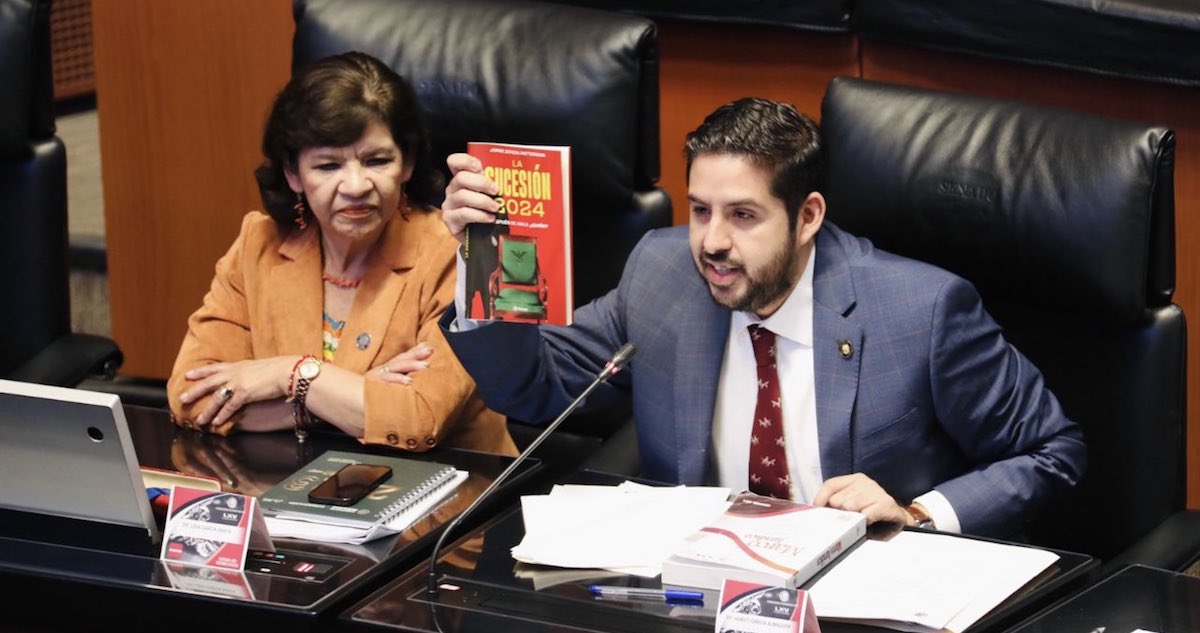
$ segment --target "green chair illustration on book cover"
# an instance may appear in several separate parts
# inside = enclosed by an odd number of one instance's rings
[[[509,235],[500,235],[498,244],[499,256],[498,268],[491,274],[490,280],[492,303],[492,318],[499,320],[538,323],[547,319],[547,281],[541,273],[537,257],[537,239],[531,236]]]

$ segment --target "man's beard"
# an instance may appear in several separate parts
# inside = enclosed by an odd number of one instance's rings
[[[728,251],[702,255],[697,271],[709,286],[710,295],[717,304],[735,311],[758,312],[788,294],[795,282],[792,274],[796,267],[797,256],[794,248],[788,248],[784,245],[762,270],[753,275],[744,267],[743,263],[730,257]],[[720,264],[741,269],[747,285],[743,294],[727,303],[718,297],[703,271],[703,263]]]

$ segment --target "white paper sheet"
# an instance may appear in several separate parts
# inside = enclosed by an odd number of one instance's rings
[[[627,483],[620,486],[555,486],[549,495],[522,497],[522,509],[526,533],[521,543],[512,549],[513,558],[521,562],[562,567],[610,569],[648,577],[660,574],[662,562],[682,540],[728,507],[729,489],[712,487],[651,487]]]
[[[955,536],[904,531],[887,541],[867,541],[848,555],[815,584],[810,591],[816,612],[821,617],[854,621],[906,631],[962,631],[977,621],[1057,560],[1058,555],[1041,549],[983,541]]]

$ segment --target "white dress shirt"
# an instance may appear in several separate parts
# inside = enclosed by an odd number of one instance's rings
[[[785,450],[791,482],[792,499],[802,503],[811,503],[825,479],[821,470],[816,408],[813,350],[813,275],[815,256],[814,248],[799,280],[783,304],[769,317],[763,320],[751,312],[732,312],[720,377],[712,430],[712,449],[713,469],[719,485],[738,491],[749,489],[749,471],[750,439],[757,398],[757,366],[748,330],[749,325],[758,324],[776,333],[776,363],[781,389]],[[953,508],[941,493],[931,490],[914,500],[925,507],[939,530],[958,533],[961,528]]]

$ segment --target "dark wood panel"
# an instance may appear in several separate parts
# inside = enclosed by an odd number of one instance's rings
[[[202,2],[161,2],[154,0],[96,0],[92,9],[113,337],[125,352],[124,374],[166,378],[186,328],[186,317],[199,305],[210,281],[214,263],[236,236],[242,214],[261,205],[251,171],[258,163],[262,123],[273,96],[290,74],[291,0],[206,0]]]
[[[784,29],[671,22],[661,22],[660,27],[660,123],[661,185],[671,197],[675,224],[687,223],[686,175],[683,146],[687,132],[697,127],[706,115],[722,104],[747,96],[770,98],[791,103],[815,119],[819,119],[820,103],[829,81],[837,75],[859,75],[857,40],[851,36],[810,33]]]

